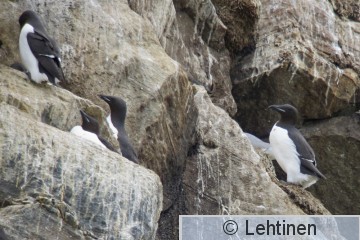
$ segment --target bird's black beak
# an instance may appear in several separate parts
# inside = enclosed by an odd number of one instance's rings
[[[88,116],[84,111],[80,110],[81,116],[82,116],[82,120],[85,121],[90,122],[90,118],[89,120]]]
[[[281,112],[286,112],[278,105],[271,105],[266,109],[276,110],[274,111]]]
[[[110,101],[109,97],[105,95],[100,94],[97,96],[106,102],[109,103]]]

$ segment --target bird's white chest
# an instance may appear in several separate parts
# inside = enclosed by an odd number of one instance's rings
[[[39,68],[39,63],[38,61],[32,52],[28,43],[27,36],[30,33],[34,33],[34,28],[29,24],[25,24],[22,28],[20,33],[19,42],[19,47],[21,59],[23,64],[30,73],[31,77],[32,80],[38,83],[40,83],[48,80],[48,78],[45,73],[40,73]]]
[[[107,122],[110,128],[110,130],[111,130],[114,137],[115,138],[117,139],[118,137],[118,131],[114,126],[111,120],[111,114],[109,114],[109,115],[106,119]]]
[[[279,126],[274,125],[270,133],[269,141],[274,155],[277,161],[281,167],[288,175],[300,173],[300,160],[297,153],[295,144],[290,138],[286,129],[278,127]]]
[[[70,132],[82,138],[86,139],[95,143],[102,146],[102,147],[106,148],[106,146],[101,142],[96,134],[83,130],[84,129],[80,126],[76,126],[72,128]]]

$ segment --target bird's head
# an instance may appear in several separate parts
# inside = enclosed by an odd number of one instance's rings
[[[295,124],[297,120],[298,114],[298,110],[293,106],[289,104],[284,104],[282,105],[272,105],[267,108],[273,110],[274,110],[280,113],[281,117],[280,121],[286,123]]]
[[[111,118],[113,122],[120,122],[123,124],[125,120],[127,110],[127,106],[125,101],[122,98],[118,97],[103,95],[98,95],[101,99],[105,101],[109,106],[111,111]]]
[[[39,18],[35,12],[31,10],[27,10],[23,12],[19,18],[19,23],[22,28],[27,22],[35,21],[33,20],[38,21],[40,21]]]
[[[99,133],[99,125],[96,119],[90,116],[83,111],[81,109],[80,111],[82,119],[82,128],[86,131],[91,132],[97,134]]]

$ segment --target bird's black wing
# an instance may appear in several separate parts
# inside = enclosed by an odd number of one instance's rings
[[[114,148],[111,143],[106,140],[100,136],[98,136],[99,140],[110,150],[114,152],[119,153],[119,151]]]
[[[28,33],[27,38],[29,45],[31,50],[38,60],[41,68],[49,78],[52,83],[55,83],[54,77],[61,81],[65,81],[65,77],[61,68],[60,57],[60,52],[54,40],[47,36],[43,33],[35,30],[35,33]]]
[[[316,167],[316,165],[315,154],[313,150],[299,131],[299,130],[294,127],[293,127],[288,130],[288,134],[289,136],[293,141],[296,147],[296,149],[299,154],[299,158],[301,162],[300,168],[300,172],[304,174],[314,175],[315,176],[326,179],[326,178]]]
[[[122,131],[118,131],[118,139],[121,151],[123,156],[131,161],[135,162],[133,163],[138,163],[138,159],[137,155],[128,138],[126,134],[125,135]]]

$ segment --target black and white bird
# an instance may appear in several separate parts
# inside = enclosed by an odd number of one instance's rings
[[[315,183],[319,178],[326,179],[326,178],[316,167],[315,155],[313,150],[299,131],[295,126],[297,120],[298,112],[296,108],[289,104],[282,105],[271,105],[269,108],[278,112],[281,116],[280,120],[276,122],[271,131],[269,138],[272,152],[280,166],[287,174],[287,182],[302,185],[305,189]]]
[[[19,23],[21,28],[19,39],[19,47],[21,59],[24,66],[29,71],[31,80],[37,83],[48,82],[56,85],[60,82],[65,80],[61,65],[60,51],[55,41],[48,36],[42,24],[40,19],[34,11],[28,10],[23,12],[19,19]]]
[[[107,118],[112,120],[109,123],[110,128],[118,130],[113,134],[117,134],[117,138],[120,146],[121,151],[123,156],[133,162],[138,163],[138,158],[136,153],[128,137],[127,133],[125,129],[125,123],[127,108],[125,101],[119,97],[110,96],[102,95],[98,96],[105,101],[109,105],[111,113]]]
[[[71,133],[72,133],[78,136],[91,141],[105,148],[107,148],[112,151],[117,152],[113,146],[107,141],[99,135],[100,130],[99,126],[98,121],[94,118],[85,113],[84,111],[80,110],[81,115],[82,119],[82,125],[80,126],[76,126],[71,129]]]
[[[118,139],[118,131],[114,126],[111,120],[111,112],[106,118],[106,120],[112,133],[112,136],[116,139]]]

